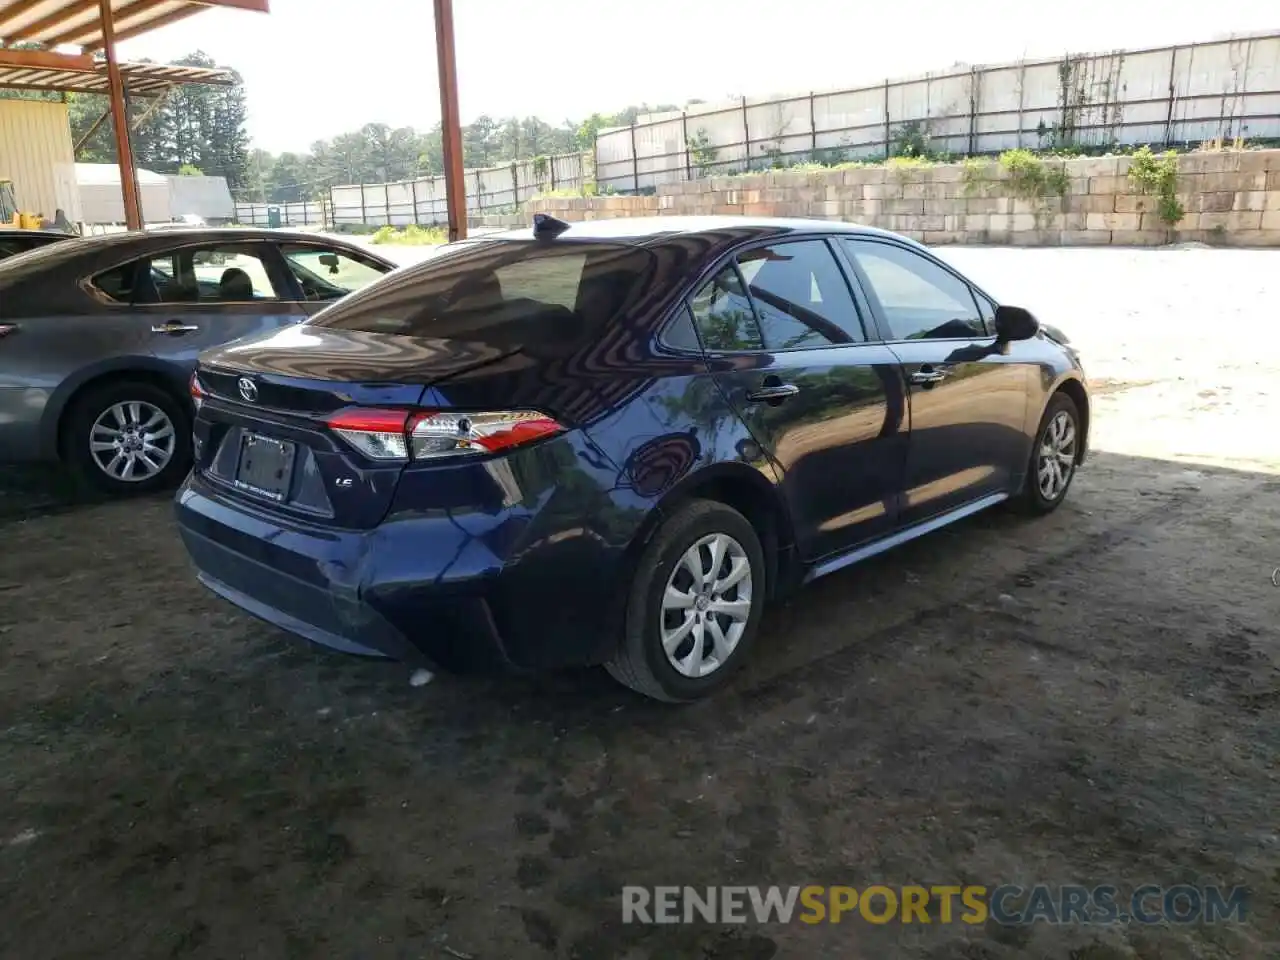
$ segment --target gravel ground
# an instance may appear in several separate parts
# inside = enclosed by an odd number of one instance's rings
[[[821,581],[769,617],[754,662],[731,691],[711,702],[673,710],[641,701],[589,671],[534,679],[450,680],[412,688],[403,667],[358,661],[308,648],[237,612],[194,585],[163,499],[106,505],[68,501],[46,475],[10,476],[0,518],[0,957],[389,958],[926,958],[930,960],[1274,958],[1280,954],[1280,764],[1280,592],[1270,580],[1280,561],[1280,351],[1274,339],[1280,253],[1204,251],[942,249],[996,296],[1028,306],[1080,344],[1095,388],[1096,452],[1058,513],[1033,523],[992,512]],[[1246,923],[1177,927],[886,925],[706,927],[621,925],[622,885],[1034,883],[1216,883],[1253,889]]]

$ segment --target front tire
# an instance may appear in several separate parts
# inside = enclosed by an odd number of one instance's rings
[[[63,458],[81,485],[114,496],[146,493],[176,485],[191,466],[191,424],[188,412],[170,393],[153,384],[141,381],[117,380],[90,389],[74,400],[63,427],[61,442]]]
[[[1035,515],[1042,515],[1053,511],[1063,502],[1076,472],[1083,437],[1078,407],[1069,395],[1059,392],[1050,399],[1038,429],[1031,453],[1022,491],[1014,503],[1024,512]]]
[[[758,628],[766,591],[764,552],[754,528],[739,512],[717,501],[695,500],[682,505],[660,527],[644,551],[636,569],[627,602],[623,643],[605,668],[617,681],[648,697],[669,702],[683,702],[698,699],[725,685],[741,666]]]

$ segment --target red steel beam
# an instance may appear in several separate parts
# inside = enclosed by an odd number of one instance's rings
[[[105,55],[110,92],[110,103],[127,229],[140,230],[143,225],[137,185],[135,163],[131,145],[129,127],[124,95],[124,85],[116,57],[114,24],[110,0],[100,0],[102,47]]]
[[[448,223],[448,235],[450,242],[465,239],[467,232],[466,196],[457,85],[452,0],[433,0],[442,120],[442,147],[446,188],[446,203]]]
[[[12,67],[50,70],[94,74],[95,70],[94,62],[90,56],[83,54],[65,54],[45,51],[0,49],[0,67]]]

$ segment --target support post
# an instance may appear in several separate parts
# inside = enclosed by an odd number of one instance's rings
[[[126,224],[129,230],[140,230],[143,224],[136,178],[136,168],[130,140],[128,118],[125,103],[124,86],[116,55],[114,26],[111,0],[99,0],[103,47],[107,67],[110,107],[114,131]]]
[[[966,156],[974,156],[976,148],[977,122],[980,76],[976,67],[971,70],[970,81],[970,108],[968,142]]]
[[[109,108],[99,116],[85,133],[74,145],[73,150],[73,154],[77,156],[98,131],[103,123],[112,116]]]
[[[689,143],[688,120],[686,111],[682,111],[682,134],[684,145],[686,181],[692,181],[691,154]]]
[[[816,116],[815,95],[812,90],[809,97],[809,107],[811,130],[811,162],[817,162],[818,141],[817,139]]]
[[[884,159],[889,160],[891,151],[890,116],[889,83],[886,79],[884,86],[884,98],[883,102],[884,116]]]
[[[745,94],[741,99],[741,105],[743,121],[744,135],[744,152],[745,162],[744,171],[748,173],[751,171],[751,156],[750,151],[751,141],[749,124],[748,105]]]
[[[413,210],[413,221],[415,226],[419,225],[417,179],[415,178],[411,183],[411,194]]]
[[[633,190],[637,195],[639,192],[638,167],[638,155],[636,143],[636,129],[635,120],[633,119],[630,126],[630,137],[633,171]]]
[[[1170,53],[1170,64],[1168,86],[1168,99],[1164,138],[1164,144],[1167,149],[1170,145],[1172,138],[1172,129],[1175,100],[1175,87],[1178,47],[1174,46]]]
[[[456,53],[455,49],[452,0],[433,0],[441,108],[442,132],[442,148],[445,173],[448,234],[450,242],[465,239],[467,232],[467,211],[457,87]]]

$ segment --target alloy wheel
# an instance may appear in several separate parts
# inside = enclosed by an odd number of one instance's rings
[[[669,577],[663,597],[660,621],[663,649],[672,667],[685,677],[695,678],[707,676],[724,666],[744,635],[752,610],[752,577],[750,560],[742,545],[728,534],[716,533],[702,537],[685,551]]]
[[[1037,463],[1037,477],[1040,494],[1048,501],[1055,501],[1064,493],[1075,469],[1077,432],[1074,420],[1067,410],[1059,410],[1048,423],[1042,435]]]
[[[89,448],[94,462],[103,473],[115,480],[127,483],[135,483],[151,479],[164,470],[174,455],[177,439],[174,426],[168,415],[156,405],[143,401],[127,401],[113,404],[98,416],[90,429]]]

